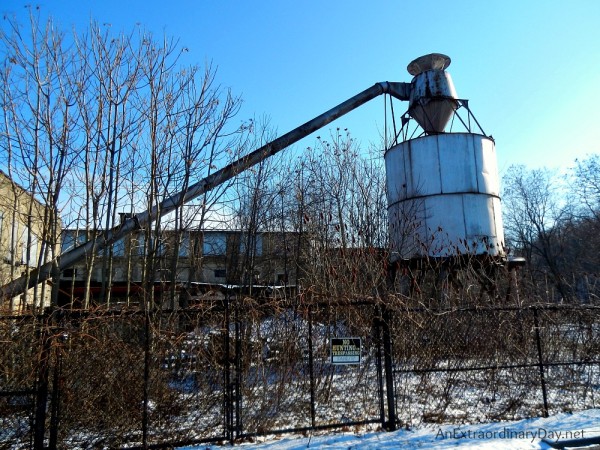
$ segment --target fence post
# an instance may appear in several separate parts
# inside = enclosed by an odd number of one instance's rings
[[[55,348],[55,361],[53,377],[53,386],[52,393],[50,425],[49,450],[54,450],[57,448],[58,440],[59,415],[60,405],[60,388],[59,390],[60,379],[61,363],[60,348]]]
[[[385,427],[385,413],[384,398],[383,375],[382,360],[381,337],[381,321],[380,317],[376,314],[374,318],[374,323],[373,323],[375,339],[376,351],[376,364],[377,370],[378,392],[379,402],[380,416],[380,420],[382,427]]]
[[[236,425],[235,428],[236,438],[240,436],[243,430],[242,415],[242,394],[241,390],[242,366],[242,325],[240,319],[240,312],[239,310],[240,306],[239,297],[236,297],[235,301],[236,301],[234,310],[235,332],[235,369],[236,373],[235,380],[235,421]]]
[[[391,316],[389,310],[383,305],[382,310],[383,347],[384,349],[384,363],[385,369],[386,389],[388,412],[388,417],[387,430],[392,431],[396,430],[395,395],[393,372],[392,349],[390,330],[389,323],[390,325]]]
[[[143,398],[142,425],[142,445],[144,449],[148,448],[149,409],[149,393],[151,353],[151,315],[150,306],[146,306],[146,310],[144,316],[144,325],[145,345],[144,349]]]
[[[543,356],[541,344],[540,330],[537,307],[533,307],[534,324],[536,340],[537,348],[538,362],[543,399],[544,408],[543,415],[544,417],[548,417],[548,411],[547,392],[545,380],[544,365],[543,360]]]
[[[225,301],[225,310],[224,331],[223,335],[224,339],[224,372],[225,377],[224,402],[225,423],[227,438],[232,446],[234,442],[233,427],[233,400],[231,379],[230,366],[230,337],[229,333],[230,325],[230,302],[229,291],[227,291]]]
[[[67,336],[63,334],[57,335],[58,336],[55,340],[53,380],[51,403],[50,428],[49,444],[48,449],[55,450],[58,446],[58,438],[60,410],[60,399],[61,393],[60,389],[61,385],[62,359],[62,349]],[[61,312],[57,321],[59,327],[64,327],[64,317]]]
[[[308,308],[308,335],[309,369],[310,391],[310,405],[311,425],[314,429],[316,425],[315,398],[315,391],[314,368],[313,341],[312,316],[312,309],[310,305]]]
[[[51,319],[51,313],[45,318],[43,318],[41,328],[39,332],[42,344],[39,362],[37,378],[34,427],[34,450],[42,450],[46,447],[44,445],[46,426],[46,419],[48,395],[49,383],[49,376],[50,368],[49,363],[51,351],[51,342],[49,330]]]

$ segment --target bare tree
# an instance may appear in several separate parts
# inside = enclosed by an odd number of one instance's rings
[[[534,279],[547,272],[562,299],[569,300],[571,296],[564,264],[564,257],[566,234],[566,225],[572,220],[572,211],[564,201],[563,193],[560,189],[560,183],[555,173],[544,169],[529,170],[522,166],[511,166],[504,178],[504,202],[505,228],[508,244],[513,246],[515,251],[520,252],[527,258]]]
[[[587,210],[581,213],[586,216],[589,215],[593,216],[596,220],[600,220],[600,155],[594,154],[582,160],[576,160],[576,165],[574,171],[574,186],[576,187],[577,197],[583,206],[584,204]]]
[[[387,223],[384,176],[383,168],[374,152],[364,155],[347,131],[337,129],[328,141],[318,137],[316,150],[310,150],[307,160],[302,166],[305,172],[305,192],[301,194],[304,232],[309,234],[311,263],[305,270],[308,284],[335,297],[361,296],[373,296],[385,283],[385,261],[387,257]]]
[[[273,159],[265,160],[253,168],[237,176],[233,188],[234,215],[231,225],[237,233],[235,237],[235,250],[229,254],[230,259],[228,275],[230,279],[247,285],[251,288],[257,282],[264,282],[268,280],[260,280],[260,269],[258,259],[262,253],[262,238],[261,233],[267,230],[274,214],[275,202],[278,197],[281,173],[278,169],[282,163],[282,156]],[[255,148],[263,145],[274,138],[266,119],[254,124],[250,141],[250,146]]]
[[[0,32],[1,50],[5,56],[2,74],[2,143],[6,156],[2,162],[7,172],[48,206],[44,236],[40,236],[44,255],[41,262],[54,258],[61,225],[74,226],[80,235],[74,244],[102,235],[119,224],[119,213],[133,215],[141,209],[159,208],[162,200],[180,191],[229,162],[246,149],[248,125],[232,126],[231,120],[239,110],[241,100],[216,84],[216,69],[209,64],[206,68],[179,66],[180,56],[186,50],[174,39],[157,40],[143,29],[127,34],[114,34],[108,27],[92,22],[86,33],[66,35],[50,20],[45,24],[32,12],[28,31],[14,19],[8,19]],[[132,252],[139,253],[139,243],[146,249],[140,277],[146,282],[151,303],[154,290],[148,287],[160,278],[161,269],[170,268],[170,280],[176,282],[182,232],[192,227],[201,227],[217,200],[227,188],[226,183],[205,196],[194,205],[180,205],[173,215],[156,221],[142,231],[144,237],[129,240],[104,249],[101,255],[88,254],[85,264],[85,291],[82,304],[86,307],[91,303],[90,287],[94,275],[102,280],[102,300],[109,304],[114,273],[127,251],[127,281],[136,270]],[[163,233],[166,228],[177,231],[178,236],[170,247],[173,257],[167,261]],[[57,260],[54,286],[58,287],[58,264]]]
[[[54,259],[53,283],[52,302],[56,303],[58,292],[58,262],[55,258],[61,225],[61,209],[64,203],[63,192],[80,151],[76,143],[77,109],[76,105],[77,87],[68,81],[77,65],[73,59],[73,54],[66,49],[65,35],[57,30],[51,20],[44,24],[40,22],[39,17],[31,12],[29,28],[22,27],[14,20],[7,20],[0,32],[0,40],[5,57],[2,84],[4,102],[2,109],[6,148],[10,155],[10,174],[29,191],[40,198],[46,206],[44,221],[45,225],[41,239],[40,261]],[[40,298],[44,297],[45,284],[42,284]],[[32,246],[30,238],[27,246]]]
[[[181,95],[175,113],[170,117],[171,123],[168,129],[169,139],[169,151],[172,156],[168,169],[174,174],[171,185],[164,187],[167,194],[186,190],[195,180],[208,175],[219,165],[227,162],[245,150],[244,137],[248,131],[245,125],[233,130],[228,129],[230,120],[239,110],[240,100],[232,96],[231,91],[223,92],[215,83],[216,71],[209,65],[202,74],[199,67],[191,67],[179,72],[175,86],[176,91]],[[173,214],[173,234],[170,240],[172,246],[169,271],[171,284],[171,306],[175,309],[175,283],[179,281],[191,281],[196,279],[198,265],[191,261],[194,257],[193,248],[190,242],[190,231],[204,228],[211,208],[229,187],[231,183],[225,183],[204,196],[199,204],[185,205],[181,203]],[[182,256],[186,257],[188,263],[181,275],[179,265]]]

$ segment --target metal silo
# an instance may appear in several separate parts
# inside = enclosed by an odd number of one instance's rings
[[[464,132],[443,132],[446,126],[460,107],[468,108],[466,101],[458,99],[450,76],[445,70],[451,62],[446,55],[433,54],[416,59],[407,68],[413,76],[408,114],[424,130],[419,137],[408,139],[388,149],[385,156],[388,198],[388,214],[393,261],[429,258],[444,258],[468,255],[485,255],[495,258],[504,258],[503,242],[504,238],[500,208],[499,185],[494,141],[482,133]]]

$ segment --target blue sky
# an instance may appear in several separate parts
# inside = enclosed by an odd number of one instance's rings
[[[239,119],[267,116],[279,135],[286,132],[379,81],[411,81],[405,67],[414,58],[432,52],[445,53],[453,59],[449,68],[459,96],[470,100],[470,107],[486,132],[495,137],[501,174],[512,164],[524,164],[530,167],[571,167],[576,159],[600,150],[600,0],[414,1],[305,0],[301,2],[284,1],[182,0],[71,0],[30,2],[5,0],[0,5],[0,13],[15,13],[25,22],[27,14],[26,4],[39,5],[43,14],[50,14],[65,29],[84,30],[91,19],[110,24],[115,32],[132,30],[138,23],[159,37],[164,34],[179,38],[182,46],[189,47],[185,63],[202,65],[209,60],[218,68],[217,81],[243,97],[244,103]],[[365,148],[370,144],[379,145],[384,122],[382,97],[334,123],[333,127],[348,128]],[[296,145],[297,150],[315,143],[314,135]]]

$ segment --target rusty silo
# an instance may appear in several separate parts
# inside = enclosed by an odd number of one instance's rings
[[[468,107],[466,101],[458,99],[450,75],[445,70],[450,63],[450,58],[440,54],[432,54],[418,58],[409,64],[408,71],[413,77],[407,116],[416,121],[423,131],[418,137],[407,139],[388,149],[385,156],[388,197],[388,213],[392,251],[392,261],[414,261],[426,258],[443,258],[469,256],[485,256],[500,260],[504,258],[502,217],[500,209],[499,182],[494,141],[486,135],[472,132],[444,132],[459,107]]]

